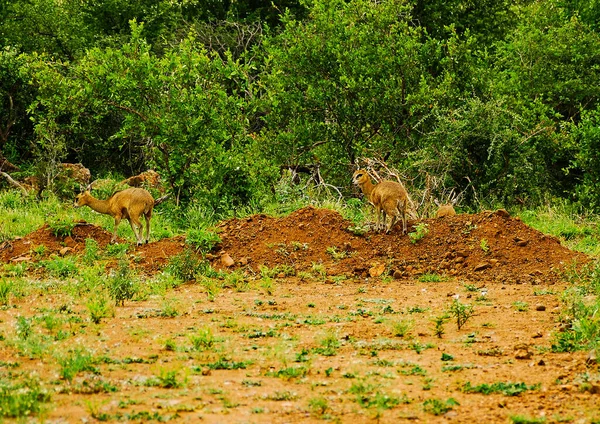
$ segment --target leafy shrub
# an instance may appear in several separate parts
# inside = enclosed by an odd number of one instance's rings
[[[108,289],[110,296],[114,299],[116,304],[123,306],[125,301],[126,300],[130,300],[137,294],[137,288],[132,274],[133,274],[128,261],[123,260],[119,262],[119,266],[116,272],[108,279]]]
[[[47,219],[47,224],[51,231],[54,236],[58,237],[62,237],[71,236],[76,224],[70,217],[58,216],[53,216]]]
[[[188,244],[192,245],[196,250],[204,254],[210,252],[217,244],[221,242],[219,235],[213,232],[203,228],[197,229],[189,229],[186,240]]]

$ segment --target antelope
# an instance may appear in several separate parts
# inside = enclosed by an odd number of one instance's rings
[[[452,204],[444,204],[446,205],[439,206],[439,207],[436,213],[436,218],[439,218],[447,216],[452,216],[456,215],[456,212]]]
[[[382,230],[386,227],[387,215],[391,217],[385,233],[389,233],[391,229],[400,216],[402,223],[402,234],[407,233],[407,222],[406,217],[409,200],[408,195],[402,184],[393,181],[385,180],[375,184],[371,183],[371,178],[366,170],[360,169],[354,172],[353,179],[353,183],[359,186],[364,194],[376,210],[376,228]],[[380,216],[383,215],[383,226],[380,228]]]
[[[169,196],[164,196],[156,200],[152,196],[147,190],[140,188],[130,188],[114,193],[108,200],[101,200],[93,197],[90,193],[93,183],[92,183],[81,193],[76,196],[74,207],[87,206],[98,213],[110,215],[114,218],[114,225],[111,243],[114,243],[116,239],[117,228],[122,218],[127,218],[133,231],[138,245],[143,244],[143,225],[140,220],[141,215],[145,216],[146,228],[145,240],[148,244],[150,229],[150,223],[153,207],[165,200]]]

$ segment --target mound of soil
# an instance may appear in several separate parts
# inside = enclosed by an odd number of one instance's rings
[[[64,256],[70,254],[80,254],[85,248],[85,239],[94,239],[98,244],[99,248],[104,249],[110,244],[112,234],[98,226],[84,222],[78,222],[74,228],[71,235],[62,237],[54,235],[51,229],[46,225],[22,238],[17,238],[0,244],[0,262],[12,263],[21,262],[35,262],[46,259],[54,255]],[[133,252],[130,253],[136,258],[136,265],[149,274],[159,271],[166,265],[170,258],[182,252],[185,247],[185,236],[177,236],[138,246],[132,245]],[[126,243],[124,239],[117,237],[117,243]],[[38,248],[43,245],[43,249]]]
[[[292,266],[296,271],[310,270],[315,263],[324,265],[329,275],[339,275],[368,277],[388,273],[398,279],[428,273],[451,275],[477,280],[495,281],[505,283],[522,283],[545,284],[555,282],[563,268],[574,261],[584,262],[588,259],[583,254],[571,251],[560,244],[559,240],[533,229],[503,210],[422,220],[428,231],[424,237],[413,243],[408,235],[403,235],[397,224],[389,235],[372,231],[360,236],[349,230],[352,224],[335,211],[305,207],[281,219],[260,215],[223,222],[219,228],[222,241],[219,247],[221,255],[228,254],[238,267],[246,267],[256,273],[262,265],[271,268],[282,265]],[[225,262],[216,257],[212,265],[222,269]],[[417,222],[411,222],[407,231],[414,232]]]
[[[551,284],[556,281],[564,267],[574,261],[586,262],[586,255],[565,249],[556,238],[542,234],[502,210],[418,221],[427,225],[427,234],[414,243],[408,235],[402,235],[397,224],[389,235],[371,230],[363,235],[357,235],[348,229],[353,225],[336,211],[306,207],[282,218],[257,215],[241,219],[232,219],[219,224],[218,231],[222,241],[208,257],[215,268],[241,268],[252,273],[259,272],[261,266],[272,268],[285,265],[298,272],[311,270],[315,264],[322,265],[330,276],[364,277],[386,275],[399,279],[430,273],[456,276],[475,281],[481,280],[505,283]],[[57,238],[46,225],[24,237],[5,242],[0,247],[0,262],[38,261],[53,255],[77,254],[83,251],[87,237],[96,240],[102,250],[110,243],[111,233],[90,223],[80,222],[74,228],[71,236]],[[149,273],[161,270],[169,259],[186,249],[184,237],[178,236],[138,246],[132,245],[132,252],[137,266]],[[416,221],[409,224],[409,232],[415,231]],[[233,259],[229,262],[222,259],[227,256]]]

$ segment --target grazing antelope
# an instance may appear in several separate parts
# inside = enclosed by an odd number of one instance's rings
[[[387,180],[382,181],[374,185],[371,181],[371,177],[366,170],[360,169],[354,172],[353,179],[354,184],[358,185],[364,194],[376,210],[376,223],[377,229],[382,229],[386,227],[387,216],[390,215],[390,221],[385,233],[388,233],[400,217],[402,221],[402,234],[407,233],[407,228],[406,215],[409,201],[407,193],[405,189],[400,183]],[[383,227],[380,227],[380,217],[383,213]]]
[[[98,213],[110,215],[114,218],[114,228],[111,243],[115,243],[117,228],[122,218],[126,218],[129,222],[134,233],[138,245],[143,244],[143,225],[140,220],[142,214],[146,222],[146,230],[145,239],[146,243],[149,241],[150,223],[153,207],[165,200],[169,196],[164,196],[159,199],[154,200],[152,196],[147,190],[139,188],[130,188],[115,193],[108,200],[101,200],[93,197],[90,193],[93,183],[88,186],[84,192],[77,195],[74,207],[87,206]]]

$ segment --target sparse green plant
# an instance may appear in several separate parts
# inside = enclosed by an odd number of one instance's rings
[[[100,250],[98,242],[94,239],[90,238],[85,238],[85,246],[84,251],[82,257],[83,261],[87,264],[92,264],[100,258]]]
[[[266,294],[270,296],[273,295],[275,288],[274,280],[272,278],[268,277],[263,277],[260,282],[260,287],[264,290]]]
[[[477,286],[473,284],[469,284],[465,283],[463,286],[467,292],[478,292],[479,290]]]
[[[336,333],[332,331],[328,331],[319,341],[320,347],[314,349],[314,352],[320,354],[324,356],[334,356],[337,354],[337,350],[341,345],[338,337]]]
[[[39,258],[39,257],[43,257],[47,250],[47,248],[45,245],[41,244],[32,248],[33,253]]]
[[[313,273],[317,275],[317,277],[324,278],[327,276],[327,272],[324,264],[321,263],[317,263],[313,262],[312,265],[311,269]]]
[[[553,290],[545,289],[537,289],[533,291],[533,295],[536,296],[554,295],[556,294]]]
[[[290,380],[296,378],[300,378],[304,377],[308,373],[308,369],[304,367],[290,367],[282,369],[276,371],[267,371],[266,376],[278,377],[283,379]]]
[[[177,349],[177,345],[176,341],[172,338],[168,338],[165,342],[164,345],[164,349],[168,351],[175,352]]]
[[[438,274],[434,273],[427,273],[423,274],[418,278],[420,282],[442,282],[446,280],[446,277],[444,277]]]
[[[318,417],[323,417],[330,408],[328,401],[322,397],[318,397],[309,399],[308,406],[312,414]]]
[[[127,260],[121,260],[116,271],[109,278],[107,283],[109,295],[111,296],[117,305],[124,306],[125,300],[131,300],[136,295],[138,291],[130,265]]]
[[[200,284],[205,288],[209,301],[213,302],[221,290],[221,286],[217,280],[211,278],[203,277],[200,280]]]
[[[18,316],[16,324],[16,334],[19,339],[23,340],[27,340],[33,333],[32,323],[31,319],[22,316]]]
[[[490,247],[489,249],[489,245],[487,239],[483,238],[480,241],[480,247],[485,254],[489,253]]]
[[[108,244],[106,247],[106,254],[110,256],[110,257],[114,257],[117,258],[125,256],[130,246],[126,243],[116,243],[114,244]]]
[[[23,278],[28,270],[29,265],[25,262],[20,262],[22,263],[8,264],[4,264],[4,270],[8,277],[12,277],[19,278]]]
[[[524,392],[537,390],[540,388],[540,384],[528,385],[522,382],[520,383],[508,383],[500,382],[489,384],[482,384],[474,386],[469,382],[465,382],[461,389],[465,393],[481,393],[485,395],[496,393],[500,393],[506,396],[516,396]]]
[[[510,419],[513,424],[543,424],[547,421],[546,417],[541,417],[535,418],[527,417],[523,415],[512,415],[508,417],[510,418]],[[561,422],[558,420],[556,420],[556,422]],[[568,420],[571,421],[573,420]]]
[[[249,283],[247,279],[241,272],[237,271],[233,271],[226,275],[224,280],[223,287],[229,288],[233,288],[236,292],[244,292],[249,290]]]
[[[102,293],[98,293],[89,299],[86,305],[91,319],[94,324],[99,324],[103,318],[107,318],[113,315],[113,310],[106,296]]]
[[[333,259],[338,260],[346,258],[349,256],[348,252],[345,250],[338,250],[338,248],[334,246],[331,246],[326,248],[326,252],[330,255],[331,255]]]
[[[209,327],[204,327],[199,329],[197,333],[193,335],[189,336],[191,342],[194,350],[201,351],[212,348],[216,341],[215,337],[212,331]]]
[[[186,382],[186,378],[184,377],[183,381],[179,381],[179,370],[175,369],[162,369],[162,367],[159,371],[159,375],[153,380],[157,386],[168,389],[175,388],[180,388],[185,386]]]
[[[7,279],[0,277],[0,305],[4,306],[8,305],[9,301],[10,294],[12,290],[12,282]]]
[[[78,273],[78,269],[77,265],[75,261],[72,257],[62,257],[56,256],[48,260],[43,262],[44,267],[55,277],[62,278],[74,275]]]
[[[448,312],[444,312],[443,314],[433,317],[432,320],[434,327],[434,333],[438,338],[442,338],[442,335],[445,333],[444,326],[449,320],[450,316]]]
[[[180,315],[178,302],[176,300],[169,298],[165,298],[162,303],[161,311],[159,316],[166,318],[172,318],[176,317]]]
[[[82,349],[76,349],[66,356],[57,358],[57,362],[61,365],[60,377],[70,383],[76,375],[81,372],[86,371],[98,373],[97,369],[94,365],[94,357],[89,353]]]
[[[443,415],[452,410],[454,406],[460,405],[455,399],[451,398],[444,401],[435,398],[426,400],[423,404],[423,408],[425,412],[432,414],[436,416]]]
[[[3,375],[0,379],[0,418],[24,418],[33,415],[39,415],[44,412],[47,403],[51,402],[51,391],[47,390],[41,386],[39,379],[31,377],[19,381],[14,378],[5,378]]]
[[[428,224],[423,222],[414,226],[414,231],[408,233],[409,238],[411,242],[411,243],[415,244],[416,243],[425,237],[429,232]]]
[[[414,326],[414,320],[410,319],[399,319],[391,322],[391,330],[394,336],[400,337],[404,337],[408,335],[412,330]]]
[[[474,314],[474,308],[472,305],[466,304],[461,303],[458,299],[453,299],[453,300],[448,310],[450,317],[456,318],[457,327],[459,331],[464,325]]]
[[[530,305],[526,302],[522,301],[515,301],[514,303],[513,301],[513,306],[515,309],[516,310],[520,312],[525,312],[528,310],[529,306]]]
[[[204,254],[210,252],[215,246],[221,242],[220,236],[216,233],[205,228],[192,228],[188,230],[186,242],[194,247],[195,250]]]
[[[400,404],[407,404],[411,402],[405,394],[401,397],[391,396],[377,389],[377,387],[373,385],[365,383],[361,381],[354,382],[349,390],[349,393],[354,394],[357,403],[364,408],[373,408],[380,410],[390,409]]]
[[[218,360],[212,363],[204,364],[207,368],[215,370],[226,370],[245,369],[252,364],[252,361],[233,361],[225,357],[220,357]]]
[[[58,237],[62,237],[71,236],[76,224],[71,217],[61,216],[52,216],[47,219],[47,224],[51,231],[54,236]]]
[[[203,272],[207,268],[208,264],[205,260],[201,259],[192,249],[186,249],[171,258],[166,268],[166,271],[179,278],[185,281],[190,281],[194,279],[196,275]]]

